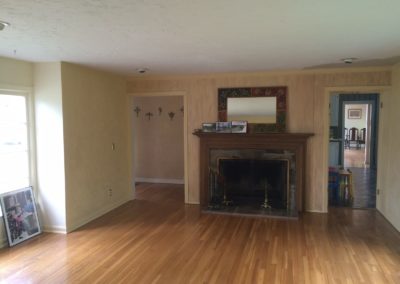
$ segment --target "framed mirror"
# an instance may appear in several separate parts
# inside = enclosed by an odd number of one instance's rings
[[[248,128],[250,133],[281,132],[286,132],[286,103],[287,87],[252,87],[250,88],[222,88],[218,89],[218,117],[219,121],[248,121]]]

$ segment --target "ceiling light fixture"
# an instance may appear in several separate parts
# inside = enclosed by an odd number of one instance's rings
[[[358,58],[352,57],[348,58],[345,58],[341,60],[346,64],[351,64],[355,61],[359,59]]]
[[[147,68],[139,68],[135,70],[137,71],[137,72],[141,74],[144,74],[148,71],[150,70]]]
[[[9,26],[11,25],[7,22],[1,21],[0,19],[0,31]]]

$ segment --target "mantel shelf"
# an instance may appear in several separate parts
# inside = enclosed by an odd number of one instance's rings
[[[206,138],[213,138],[211,137],[220,138],[227,138],[225,139],[234,138],[255,138],[260,139],[265,138],[272,139],[270,138],[277,139],[306,139],[314,135],[313,133],[290,133],[284,132],[262,133],[227,133],[209,132],[205,132],[200,131],[196,132],[193,132],[193,135],[195,135],[201,138],[203,137]]]

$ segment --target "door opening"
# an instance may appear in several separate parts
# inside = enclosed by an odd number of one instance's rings
[[[182,188],[182,197],[187,203],[188,197],[188,191],[186,175],[186,127],[187,127],[185,109],[186,100],[185,95],[180,92],[172,92],[170,93],[132,94],[129,105],[130,119],[131,145],[131,176],[134,195],[136,191],[136,185],[140,183],[165,184],[174,184],[183,186],[173,186],[173,188]]]
[[[330,123],[329,164],[328,201],[330,206],[342,206],[356,208],[376,208],[376,185],[377,163],[377,135],[379,94],[332,94],[330,98]]]

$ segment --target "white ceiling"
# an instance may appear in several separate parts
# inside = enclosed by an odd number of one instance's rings
[[[0,55],[30,61],[65,61],[78,63],[131,76],[137,68],[148,67],[151,74],[230,72],[306,68],[317,66],[338,66],[341,58],[356,57],[373,65],[391,64],[398,61],[400,53],[400,0],[218,0],[28,0],[0,0],[0,19],[12,25],[0,32]]]

